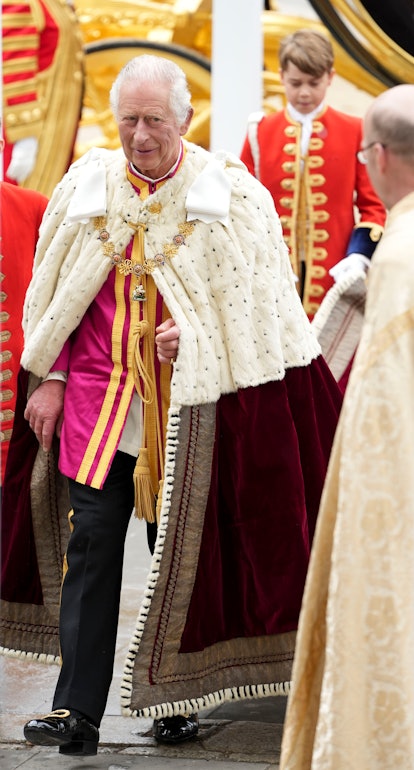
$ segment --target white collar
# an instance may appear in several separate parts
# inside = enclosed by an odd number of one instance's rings
[[[149,184],[157,184],[174,175],[182,159],[183,153],[183,145],[180,139],[180,147],[177,159],[173,165],[166,174],[161,177],[156,179],[148,177],[141,172],[130,162],[130,167],[133,173]]]
[[[228,222],[231,197],[231,182],[225,172],[226,162],[226,153],[219,151],[212,155],[206,165],[191,185],[188,191],[185,204],[187,212],[187,221],[193,221],[198,219],[206,223],[218,221],[226,226]]]
[[[324,106],[324,102],[322,101],[315,110],[310,113],[305,114],[301,113],[297,110],[289,103],[287,105],[287,110],[291,118],[297,122],[299,122],[302,124],[307,124],[313,121],[314,118],[320,113]]]

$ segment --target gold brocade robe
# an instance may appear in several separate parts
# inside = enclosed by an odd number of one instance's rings
[[[412,396],[414,372],[414,280],[413,263],[414,192],[392,207],[386,227],[369,273],[368,294],[364,329],[348,385],[323,492],[299,624],[293,671],[293,688],[290,695],[282,745],[281,770],[407,770],[414,767],[414,558],[414,404]]]

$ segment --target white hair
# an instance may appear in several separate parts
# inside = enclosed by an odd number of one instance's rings
[[[119,96],[122,85],[128,81],[134,81],[138,86],[143,83],[151,83],[156,84],[165,83],[171,86],[170,97],[170,106],[176,117],[178,124],[182,124],[186,119],[191,108],[191,96],[184,71],[171,60],[154,55],[143,54],[132,59],[125,65],[116,78],[110,90],[110,103],[114,116],[118,119]]]

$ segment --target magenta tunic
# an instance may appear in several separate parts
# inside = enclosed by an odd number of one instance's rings
[[[70,372],[65,392],[64,417],[61,434],[59,461],[59,469],[65,475],[81,483],[97,488],[102,488],[121,438],[135,389],[132,367],[133,351],[136,344],[137,325],[143,316],[143,304],[132,298],[133,282],[130,275],[124,275],[114,267],[103,286],[89,307],[78,326],[64,346],[51,371],[61,370]],[[128,169],[129,178],[137,194],[145,197],[150,194],[178,169],[183,156],[181,151],[177,164],[167,177],[150,182]],[[165,319],[165,308],[162,297],[157,293],[155,316],[155,327]],[[161,408],[160,365],[154,349],[154,365],[159,410]],[[134,236],[125,250],[125,259],[131,259]],[[136,456],[140,449],[140,436],[137,435]]]
[[[61,437],[59,467],[63,474],[82,483],[101,488],[119,442],[133,394],[134,384],[128,365],[128,345],[130,334],[131,309],[130,292],[130,276],[123,277],[113,268],[104,285],[86,312],[78,327],[64,347],[53,368],[70,371],[65,393],[64,414]]]

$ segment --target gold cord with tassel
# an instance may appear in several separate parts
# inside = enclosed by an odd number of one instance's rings
[[[155,508],[156,494],[151,481],[151,475],[148,458],[148,450],[143,446],[139,453],[133,475],[135,499],[135,516],[139,519],[144,519],[152,524],[155,520]]]
[[[134,337],[132,366],[135,385],[138,394],[142,400],[144,412],[142,446],[139,452],[134,472],[135,508],[135,515],[150,522],[159,522],[162,502],[164,459],[164,445],[170,396],[171,366],[161,367],[159,389],[159,395],[157,391],[154,360],[155,352],[155,334],[157,299],[157,288],[152,276],[145,271],[135,273],[142,284],[138,287],[141,291],[135,294],[136,298],[143,300],[140,304],[143,318],[132,332]],[[133,264],[144,265],[144,232],[148,226],[144,223],[129,223],[135,231],[131,257]],[[139,185],[141,200],[147,199],[149,193],[148,185]],[[138,181],[127,165],[127,177],[136,188]],[[163,304],[162,317],[163,322],[171,316],[167,307]],[[136,305],[136,299],[132,299],[132,303]],[[142,357],[140,344],[142,338]]]
[[[159,468],[163,472],[164,453],[163,440],[156,388],[156,380],[154,360],[155,350],[155,335],[157,288],[151,276],[142,276],[140,280],[145,281],[145,292],[146,300],[141,304],[143,319],[133,327],[132,333],[135,339],[132,365],[136,390],[143,403],[144,414],[142,444],[134,471],[135,517],[153,523],[156,518],[156,505],[158,509],[158,520],[162,494],[162,483],[159,478]],[[143,227],[138,225],[133,245],[132,260],[136,263],[143,263]]]

